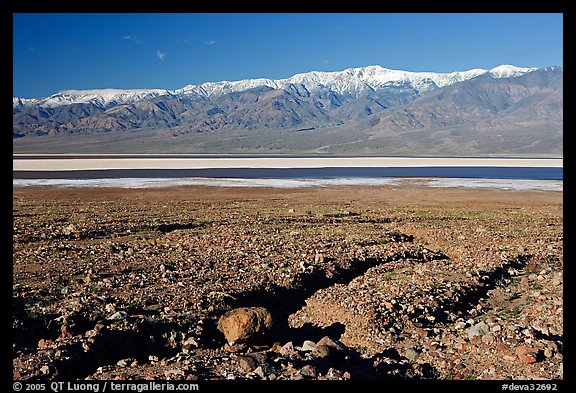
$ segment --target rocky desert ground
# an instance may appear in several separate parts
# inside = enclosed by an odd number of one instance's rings
[[[422,380],[563,380],[563,192],[450,189],[387,186],[292,189],[193,187],[146,189],[19,187],[13,188],[13,329],[12,354],[14,380],[100,379],[185,380]],[[229,342],[219,327],[222,316],[233,309],[263,307],[271,319],[254,337]]]

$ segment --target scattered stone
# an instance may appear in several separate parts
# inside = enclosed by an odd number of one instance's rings
[[[455,323],[455,327],[457,330],[461,330],[465,328],[467,326],[466,322],[462,321],[459,321]]]
[[[405,349],[405,354],[404,356],[410,361],[415,361],[421,353],[421,352],[416,349],[412,347]]]
[[[271,352],[279,352],[282,347],[282,346],[279,341],[278,343],[276,340],[276,343],[275,341],[270,349]]]
[[[166,378],[170,378],[175,376],[179,376],[184,377],[185,373],[183,370],[179,369],[172,369],[164,372],[164,374]]]
[[[127,312],[123,311],[119,311],[113,314],[110,317],[106,318],[111,321],[119,321],[127,318],[128,315]]]
[[[227,343],[223,346],[223,349],[228,352],[234,353],[239,352],[246,350],[247,347],[246,344],[242,343],[231,345]]]
[[[470,379],[555,379],[562,376],[563,324],[557,313],[562,311],[562,220],[555,216],[555,227],[540,226],[553,218],[543,219],[533,200],[521,210],[517,203],[502,206],[503,212],[512,207],[515,214],[500,216],[482,207],[482,215],[468,214],[471,205],[463,206],[464,220],[455,220],[442,208],[428,212],[447,224],[439,226],[388,206],[365,205],[361,220],[322,218],[322,212],[331,207],[318,206],[316,216],[304,216],[307,206],[284,205],[285,199],[264,210],[254,202],[242,202],[239,210],[228,202],[222,217],[214,201],[199,205],[193,195],[183,205],[172,204],[153,212],[137,198],[124,202],[63,204],[50,202],[32,209],[18,201],[14,211],[14,276],[18,282],[13,287],[13,325],[21,334],[34,333],[13,342],[14,379],[49,378],[63,373],[75,378],[98,379],[241,379],[343,379],[375,375],[388,379]],[[281,343],[259,347],[259,341],[228,343],[223,334],[219,348],[215,328],[217,317],[239,301],[228,295],[259,293],[271,302],[294,299],[304,307],[288,319],[288,326],[306,332],[308,326],[320,326],[359,349],[351,352],[335,338],[316,344],[309,335],[296,336],[280,355]],[[411,243],[380,236],[381,229],[397,227],[415,231]],[[62,227],[73,222],[87,239],[78,242],[79,232],[62,236]],[[140,228],[157,227],[159,218],[169,230],[138,233]],[[542,265],[541,270],[527,271],[525,264],[532,259]],[[80,364],[84,359],[96,361],[90,372]],[[138,352],[141,364],[121,357]],[[473,229],[481,222],[491,229],[477,234]],[[515,250],[528,244],[531,252],[516,256]],[[439,249],[422,248],[422,241],[440,244]],[[314,289],[314,295],[304,301],[303,287]],[[454,258],[445,260],[432,258],[436,251]],[[218,224],[195,227],[194,219]],[[526,231],[507,231],[517,225],[529,225]],[[487,333],[477,326],[483,319],[490,329]],[[477,299],[475,290],[485,287],[487,292]],[[287,220],[289,207],[300,213]],[[347,272],[358,267],[363,271],[359,276]],[[343,371],[325,373],[330,365]],[[544,249],[554,245],[553,258]],[[42,261],[42,275],[33,265]],[[158,355],[146,360],[145,350]],[[467,240],[453,242],[462,233]],[[158,345],[167,345],[161,356]],[[86,209],[78,215],[77,205]],[[561,212],[560,201],[553,208]]]
[[[322,359],[330,357],[331,353],[331,347],[321,344],[317,344],[315,349],[311,352],[312,356]]]
[[[335,378],[339,378],[342,376],[342,372],[336,368],[330,367],[326,374],[329,377]]]
[[[131,360],[127,359],[122,359],[120,360],[115,364],[121,367],[125,367],[127,366],[129,361]]]
[[[318,373],[316,369],[313,365],[306,365],[300,370],[300,374],[304,376],[312,378],[316,378],[318,375]]]
[[[530,348],[525,345],[520,345],[515,348],[515,352],[517,355],[520,358],[532,351],[531,348]]]
[[[533,352],[530,352],[523,356],[522,355],[522,360],[524,364],[531,364],[537,362],[537,354]]]
[[[309,340],[305,340],[303,344],[302,345],[301,350],[305,352],[314,351],[316,347],[316,343],[313,342]]]
[[[183,344],[183,349],[187,351],[189,351],[193,349],[193,348],[197,348],[199,346],[197,342],[193,337],[190,337],[186,339]]]
[[[489,333],[485,335],[481,338],[482,343],[487,344],[489,344],[493,342],[494,340],[494,336],[490,333]]]
[[[266,375],[264,371],[261,366],[259,366],[255,369],[254,369],[253,373],[259,376],[260,378],[265,379]]]
[[[333,348],[338,351],[344,351],[345,347],[341,344],[333,340],[329,337],[325,336],[317,342],[317,345],[324,345]]]
[[[508,352],[503,355],[503,359],[508,362],[512,363],[516,361],[517,357],[515,354]]]
[[[291,341],[287,343],[280,348],[279,353],[284,356],[293,356],[296,352],[294,348],[293,344]]]
[[[487,334],[491,331],[490,330],[489,326],[485,323],[484,322],[480,322],[470,327],[472,328],[468,329],[467,336],[470,341],[473,337],[478,336],[482,336]]]
[[[63,229],[63,234],[67,236],[68,236],[73,233],[76,232],[76,228],[74,224],[71,224],[67,226]]]
[[[37,345],[38,349],[42,350],[47,348],[48,347],[52,344],[50,340],[40,339]]]
[[[272,326],[272,317],[270,313],[266,308],[260,307],[246,307],[244,308],[239,308],[229,311],[220,317],[217,327],[224,335],[228,343],[232,345],[237,342],[246,342],[257,338],[265,334]]]

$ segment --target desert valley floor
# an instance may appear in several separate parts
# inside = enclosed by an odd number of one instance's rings
[[[411,187],[339,187],[290,189],[203,187],[179,187],[160,189],[13,187],[13,378],[18,379],[183,379],[192,380],[241,379],[563,379],[563,192]],[[267,307],[274,319],[273,329],[256,343],[229,345],[216,326],[219,317],[230,309],[247,306]]]

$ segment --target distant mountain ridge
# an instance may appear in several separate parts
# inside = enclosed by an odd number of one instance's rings
[[[113,104],[130,103],[163,95],[176,96],[194,95],[208,98],[233,92],[238,92],[260,87],[269,87],[275,89],[285,89],[291,85],[299,85],[308,89],[328,88],[340,94],[351,93],[358,93],[367,88],[375,90],[379,88],[392,86],[409,85],[422,93],[441,87],[467,80],[488,73],[492,76],[498,78],[518,76],[536,70],[536,68],[523,68],[510,65],[502,65],[489,70],[481,69],[472,69],[467,71],[446,73],[424,72],[413,72],[388,69],[380,66],[369,66],[358,68],[351,68],[338,72],[310,72],[297,74],[289,78],[276,80],[263,78],[235,81],[207,82],[197,86],[189,85],[177,90],[149,89],[123,89],[75,90],[62,91],[45,98],[33,99],[13,97],[13,106],[30,106],[53,107],[78,103],[92,103],[101,107]]]
[[[246,152],[302,152],[340,154],[357,153],[378,154],[500,154],[509,153],[561,155],[563,118],[563,72],[561,67],[530,68],[502,65],[488,70],[476,69],[460,72],[443,73],[398,71],[376,66],[352,68],[337,72],[308,72],[277,80],[261,78],[237,81],[208,82],[197,86],[189,85],[177,90],[151,89],[133,89],[69,90],[39,99],[13,98],[13,129],[14,147],[29,146],[46,138],[30,138],[44,135],[61,136],[58,143],[65,143],[65,135],[91,135],[90,144],[97,150],[104,133],[107,141],[115,140],[114,147],[125,151],[150,148],[163,150]],[[76,148],[83,148],[75,138]]]

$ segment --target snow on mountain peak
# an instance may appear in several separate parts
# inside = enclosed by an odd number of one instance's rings
[[[511,65],[501,65],[496,67],[489,70],[489,72],[493,77],[500,78],[505,78],[517,76],[533,71],[537,70],[537,68],[524,68],[518,67]]]
[[[303,85],[307,90],[328,89],[340,94],[351,94],[357,96],[366,89],[395,88],[399,87],[410,88],[422,93],[477,77],[486,73],[495,78],[505,78],[522,75],[538,68],[523,68],[510,65],[500,65],[490,70],[476,69],[446,73],[426,72],[415,72],[389,69],[378,65],[365,66],[367,67],[351,68],[340,71],[327,72],[321,71],[314,71],[296,74],[286,79],[275,79],[262,78],[233,81],[208,82],[198,85],[188,85],[178,90],[150,89],[133,89],[65,90],[47,97],[38,99],[24,99],[13,97],[13,107],[33,105],[45,107],[51,107],[79,103],[90,103],[103,108],[111,104],[131,103],[164,95],[200,96],[207,98],[258,87],[269,87],[275,89],[285,89],[292,85]]]

